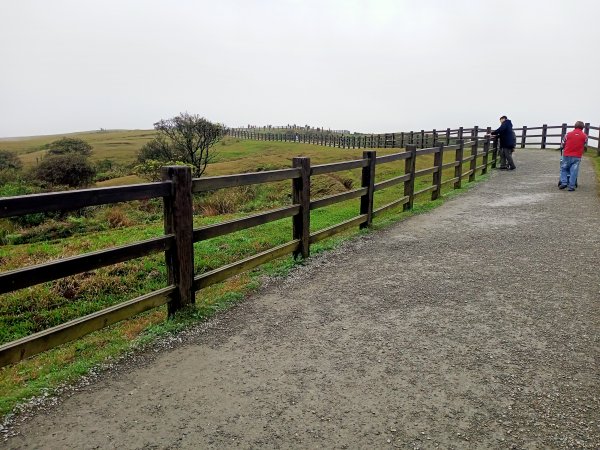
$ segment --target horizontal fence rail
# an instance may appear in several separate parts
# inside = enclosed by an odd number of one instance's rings
[[[174,236],[170,235],[151,239],[137,243],[99,251],[46,263],[6,272],[0,273],[0,294],[32,286],[43,282],[50,281],[104,267],[162,251],[167,251],[172,247]]]
[[[269,171],[192,179],[190,167],[174,166],[162,168],[163,181],[136,185],[0,198],[0,218],[43,212],[72,210],[92,206],[163,197],[165,235],[147,240],[0,273],[0,294],[6,293],[160,252],[164,253],[167,265],[168,283],[164,288],[0,346],[0,367],[23,359],[73,340],[149,309],[167,304],[169,316],[180,309],[195,302],[195,292],[267,262],[288,255],[306,258],[310,253],[310,245],[354,227],[369,227],[374,218],[393,208],[411,209],[416,196],[430,194],[432,200],[440,198],[442,186],[450,184],[456,189],[461,188],[462,180],[473,181],[477,171],[484,175],[490,167],[496,167],[498,156],[498,142],[489,137],[491,128],[474,127],[453,129],[403,132],[374,135],[298,134],[262,132],[232,129],[229,134],[240,138],[302,142],[341,148],[363,148],[363,158],[326,164],[311,165],[309,158],[294,158],[292,168]],[[292,183],[292,204],[287,206],[193,229],[192,194],[248,185],[287,181]],[[292,221],[292,235],[290,241],[241,260],[200,274],[194,274],[193,251],[195,243],[204,241],[290,217]],[[344,192],[315,199],[311,198],[311,177],[348,170],[360,170],[362,174],[361,186]],[[361,202],[355,217],[314,232],[310,231],[310,211],[355,199]],[[542,148],[552,144],[547,141],[547,137],[564,137],[571,127],[564,124],[559,126],[525,127],[515,129],[518,145],[526,146],[529,138],[540,137],[538,145]],[[398,185],[403,185],[400,197],[378,208],[374,208],[374,193]],[[375,182],[377,168],[390,163],[401,163],[404,168],[404,174]],[[433,156],[432,166],[417,169],[417,159],[427,155]],[[403,151],[379,156],[371,148],[399,148]],[[431,175],[431,184],[415,190],[415,181]],[[586,124],[586,132],[599,132],[600,128]],[[450,178],[443,179],[444,169],[454,172]],[[549,129],[560,129],[561,133],[548,133]],[[590,140],[597,142],[600,136],[589,136]],[[543,133],[528,134],[532,130]]]
[[[253,173],[238,174],[214,177],[206,177],[193,180],[192,189],[194,193],[213,190],[229,187],[236,187],[248,185],[287,180],[300,177],[300,170],[291,168],[293,169],[288,169],[268,171]]]
[[[176,291],[175,286],[170,286],[113,306],[26,337],[0,346],[0,367],[13,363],[79,338],[130,317],[165,304],[171,300]]]
[[[37,194],[0,198],[0,218],[13,217],[34,213],[72,210],[92,206],[137,200],[143,200],[160,197],[165,197],[171,195],[171,182],[159,182],[134,185],[78,190],[72,191]]]

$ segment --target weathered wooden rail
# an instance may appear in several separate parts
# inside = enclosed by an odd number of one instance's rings
[[[292,167],[288,169],[193,179],[189,168],[177,166],[163,168],[163,181],[136,185],[0,198],[0,218],[12,217],[39,212],[76,210],[83,207],[143,199],[162,198],[164,203],[164,236],[126,245],[0,273],[0,294],[164,251],[168,276],[167,286],[161,289],[0,346],[0,367],[16,362],[68,342],[142,312],[166,304],[170,315],[195,302],[195,292],[264,263],[290,254],[307,258],[310,253],[310,245],[352,227],[369,227],[375,217],[392,208],[401,206],[405,210],[411,209],[416,196],[430,193],[432,201],[440,197],[442,186],[450,184],[456,189],[460,188],[464,179],[474,181],[477,171],[483,174],[497,163],[497,143],[492,143],[487,135],[480,138],[480,128],[447,130],[443,133],[424,131],[386,135],[355,137],[344,144],[384,147],[402,145],[406,150],[378,157],[375,150],[364,150],[362,159],[311,166],[309,158],[294,158]],[[291,205],[233,220],[193,229],[192,194],[219,189],[280,181],[291,180],[293,196]],[[292,218],[293,229],[290,241],[271,249],[197,276],[194,272],[194,243],[285,218]],[[350,169],[362,169],[362,187],[350,191],[315,199],[311,198],[311,177]],[[315,232],[310,233],[310,211],[360,197],[360,206],[356,217]],[[375,182],[376,166],[404,160],[404,174],[384,181]],[[392,202],[374,209],[375,192],[403,183],[403,195]],[[526,130],[542,129],[542,147],[549,146],[547,129],[559,129],[565,133],[568,127],[564,124],[559,127],[522,128],[521,147],[526,145]],[[417,157],[433,154],[433,166],[417,170]],[[425,176],[433,176],[430,185],[415,192],[415,180]],[[454,168],[453,176],[443,180],[443,170]],[[444,155],[453,155],[451,162],[444,162]],[[600,129],[586,125],[587,131]],[[432,146],[422,148],[428,141]]]

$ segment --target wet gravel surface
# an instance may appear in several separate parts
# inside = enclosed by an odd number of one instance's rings
[[[39,399],[1,430],[6,437],[0,446],[19,448],[485,448],[513,449],[546,448],[600,448],[600,255],[600,207],[595,176],[588,160],[583,162],[578,192],[557,190],[558,154],[553,152],[516,151],[517,171],[495,172],[489,180],[427,214],[417,216],[388,229],[349,241],[338,249],[315,258],[283,280],[272,280],[252,298],[212,321],[165,340],[142,353],[135,354],[49,399]]]

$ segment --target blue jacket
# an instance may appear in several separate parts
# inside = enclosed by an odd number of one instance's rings
[[[492,132],[491,134],[499,137],[501,147],[506,148],[514,148],[516,145],[516,141],[515,136],[513,130],[512,122],[508,119],[506,119],[499,128]]]

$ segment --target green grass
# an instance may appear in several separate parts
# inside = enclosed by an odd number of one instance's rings
[[[597,176],[598,184],[598,193],[600,196],[600,157],[598,154],[598,149],[593,147],[588,147],[588,151],[585,153],[585,157],[589,158],[591,161],[595,170]]]
[[[260,275],[284,275],[299,262],[289,257],[263,265],[259,268],[198,292],[196,306],[180,313],[172,320],[166,320],[165,307],[143,314],[42,354],[0,370],[0,416],[10,412],[19,401],[73,380],[106,359],[117,357],[132,348],[151,342],[158,336],[177,331],[203,320],[241,300],[260,285]],[[166,270],[163,255],[153,255],[113,266],[47,283],[0,296],[0,343],[11,341],[162,287],[166,284]],[[163,234],[162,221],[156,219],[139,225],[77,234],[67,239],[58,239],[28,244],[0,246],[0,258],[4,271],[54,259],[138,241]],[[211,175],[288,167],[293,156],[310,156],[313,164],[352,159],[362,156],[362,150],[333,149],[305,144],[230,140],[225,142],[219,161],[210,170]],[[292,235],[290,218],[195,244],[195,271],[200,273],[211,270],[290,240]],[[290,182],[280,182],[245,190],[233,190],[236,212],[218,216],[195,215],[195,227],[243,216],[254,210],[263,210],[289,203]],[[359,200],[355,199],[313,211],[311,215],[311,231],[316,231],[356,216],[359,209]],[[313,178],[313,198],[358,187],[360,183],[360,169]],[[417,213],[424,212],[440,204],[443,200],[428,202],[429,193],[418,197],[412,212],[404,212],[398,207],[375,219],[374,228],[380,228]],[[311,246],[312,255],[333,248],[348,237],[360,233],[357,228]],[[375,193],[375,208],[384,205],[402,196],[402,184]],[[377,166],[377,182],[403,173],[403,161]],[[131,215],[153,205],[135,201],[126,212]],[[428,155],[418,158],[417,169],[432,166],[432,157]],[[431,184],[431,175],[417,180],[415,190]],[[215,202],[216,193],[197,200],[199,206]],[[445,198],[456,193],[447,185],[444,190]],[[444,172],[444,179],[454,176],[450,169]],[[447,152],[445,161],[451,161],[454,152]],[[398,150],[388,149],[377,154],[391,153]]]

